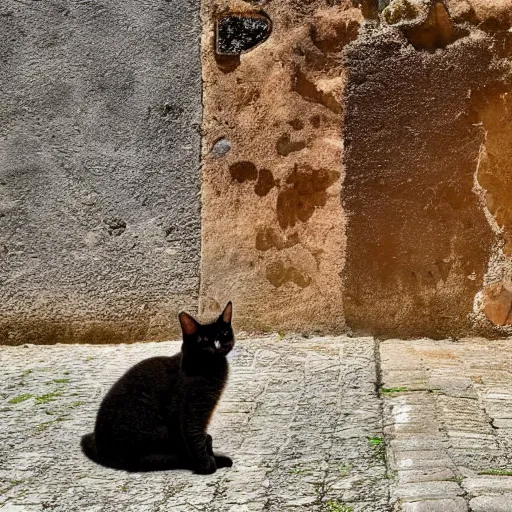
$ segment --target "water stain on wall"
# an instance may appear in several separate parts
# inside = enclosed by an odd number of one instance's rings
[[[280,261],[276,261],[267,266],[266,271],[266,277],[275,287],[279,287],[288,282],[292,282],[301,288],[309,286],[311,282],[311,278],[302,274],[300,271],[292,266],[286,266],[284,262]]]
[[[325,206],[327,199],[327,190],[340,176],[339,172],[322,169],[314,169],[309,166],[304,166],[301,170],[297,164],[285,181],[286,185],[278,194],[276,208],[278,221],[281,228],[294,227],[297,221],[306,222],[311,218],[317,208],[321,208]]]

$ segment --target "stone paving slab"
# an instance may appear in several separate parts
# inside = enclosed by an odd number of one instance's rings
[[[46,346],[0,347],[0,405],[1,411],[0,450],[0,508],[2,512],[76,511],[99,512],[108,511],[239,512],[266,511],[387,512],[389,483],[382,442],[381,404],[376,389],[375,343],[372,339],[275,337],[239,341],[231,363],[231,377],[210,429],[214,442],[214,449],[228,453],[234,460],[233,468],[220,470],[209,476],[200,476],[184,471],[144,474],[129,474],[96,466],[81,454],[79,444],[80,436],[92,430],[98,405],[111,384],[131,365],[147,357],[174,353],[179,350],[179,342],[108,346]]]
[[[397,510],[408,512],[491,512],[512,511],[512,439],[511,435],[512,399],[512,340],[471,339],[458,342],[448,341],[416,340],[412,341],[390,340],[380,344],[381,378],[381,396],[383,400],[384,428],[390,470],[395,472],[396,479],[390,488],[390,504]]]

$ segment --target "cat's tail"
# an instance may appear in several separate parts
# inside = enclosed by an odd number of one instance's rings
[[[96,463],[100,463],[96,448],[94,433],[84,435],[81,439],[81,448],[84,455]]]
[[[81,439],[81,448],[84,455],[92,461],[100,465],[113,469],[126,469],[124,464],[120,461],[111,461],[106,459],[98,454],[95,437],[94,433],[84,435]]]
[[[97,451],[94,433],[84,435],[81,439],[81,448],[84,455],[94,462],[105,467],[132,472],[141,472],[160,471],[178,469],[191,469],[188,465],[179,460],[177,456],[173,454],[154,454],[136,457],[128,460],[121,458],[106,459],[100,456]]]

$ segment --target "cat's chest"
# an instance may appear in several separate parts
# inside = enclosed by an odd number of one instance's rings
[[[202,376],[188,376],[183,379],[181,386],[179,386],[181,395],[184,400],[192,399],[195,401],[213,405],[218,401],[225,387],[227,380],[227,372],[222,372],[222,374],[218,373],[214,375]]]

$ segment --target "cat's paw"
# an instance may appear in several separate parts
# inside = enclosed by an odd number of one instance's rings
[[[217,468],[232,467],[233,463],[232,459],[230,457],[222,455],[215,455],[215,461]]]
[[[196,466],[195,471],[195,473],[200,474],[211,474],[215,472],[217,468],[215,457],[211,456],[210,457],[200,464]]]

